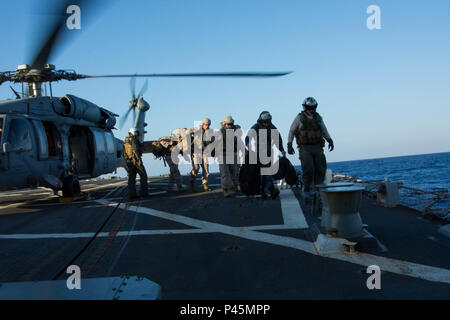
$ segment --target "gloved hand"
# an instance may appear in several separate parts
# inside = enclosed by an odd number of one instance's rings
[[[293,155],[295,152],[294,148],[292,147],[292,143],[288,143],[287,145],[288,153],[291,155]]]
[[[329,139],[328,142],[328,148],[330,152],[334,150],[334,144],[332,139]]]

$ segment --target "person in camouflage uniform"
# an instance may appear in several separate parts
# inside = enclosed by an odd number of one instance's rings
[[[228,115],[224,119],[221,123],[221,136],[223,148],[223,152],[222,157],[219,162],[219,168],[221,176],[221,185],[224,193],[224,197],[227,198],[231,196],[237,192],[239,187],[239,170],[237,160],[237,138],[238,137],[234,136],[233,143],[233,150],[227,150],[226,140],[227,142],[227,135],[233,136],[235,131],[236,130],[240,129],[240,125],[235,125],[232,117]],[[233,153],[233,160],[231,163],[226,161],[227,152]]]
[[[142,143],[138,139],[139,132],[135,128],[129,129],[129,136],[125,140],[123,145],[124,157],[126,164],[126,168],[128,175],[128,198],[133,199],[137,197],[136,192],[136,174],[139,174],[140,178],[140,193],[142,197],[146,197],[148,194],[148,179],[146,171],[142,161]]]
[[[199,171],[200,165],[202,168],[202,183],[204,191],[212,191],[208,186],[209,169],[208,160],[207,156],[203,152],[206,147],[210,142],[205,141],[205,133],[209,128],[212,121],[208,118],[203,118],[201,126],[194,128],[188,130],[187,133],[192,135],[192,145],[191,156],[192,164],[193,168],[191,172],[190,183],[190,187],[193,192],[195,191],[194,183]]]
[[[186,132],[186,129],[176,129],[173,135],[159,138],[154,144],[153,152],[156,157],[162,157],[164,162],[168,164],[170,169],[170,173],[168,181],[167,191],[173,191],[173,185],[176,184],[178,191],[186,191],[182,184],[181,175],[177,165],[172,159],[172,155],[171,153],[173,149],[181,140],[184,134],[182,132]]]

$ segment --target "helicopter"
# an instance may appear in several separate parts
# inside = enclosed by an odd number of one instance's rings
[[[140,77],[148,78],[153,77],[274,77],[286,75],[291,72],[244,72],[145,74],[91,75],[79,74],[72,70],[58,70],[48,61],[57,43],[67,36],[64,32],[67,4],[81,5],[82,1],[62,2],[57,21],[43,32],[44,36],[33,56],[32,63],[19,65],[15,71],[0,72],[0,85],[6,82],[21,83],[22,89],[21,95],[11,87],[17,99],[0,101],[0,190],[43,186],[52,189],[56,196],[60,190],[65,198],[77,196],[81,193],[79,180],[93,178],[113,172],[119,167],[124,166],[123,149],[123,141],[113,135],[118,115],[94,103],[71,94],[67,94],[61,97],[53,97],[52,84],[62,80],[73,81],[82,79],[105,78],[131,78],[132,97],[129,108],[122,119],[126,119],[131,109],[135,115],[134,128],[140,132],[139,138],[144,142],[145,128],[145,112],[149,110],[150,106],[143,96],[147,86],[147,81],[138,96],[134,94],[135,78]]]

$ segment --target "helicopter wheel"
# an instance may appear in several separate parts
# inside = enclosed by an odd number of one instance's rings
[[[63,197],[76,197],[80,196],[81,191],[80,184],[78,180],[75,176],[71,175],[70,175],[63,179],[63,185],[62,189]]]

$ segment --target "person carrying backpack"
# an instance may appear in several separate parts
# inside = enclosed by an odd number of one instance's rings
[[[180,172],[178,168],[178,164],[172,160],[172,151],[177,144],[181,142],[185,134],[186,129],[181,128],[174,130],[172,136],[161,137],[153,143],[153,154],[158,158],[162,157],[164,162],[164,163],[168,165],[170,169],[170,173],[168,181],[167,191],[171,192],[175,189],[173,187],[175,183],[177,186],[177,191],[181,192],[186,190],[183,186]]]

